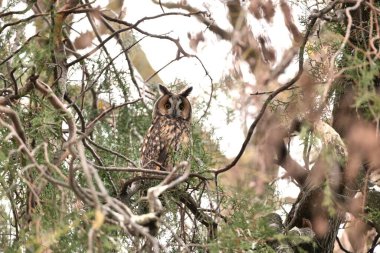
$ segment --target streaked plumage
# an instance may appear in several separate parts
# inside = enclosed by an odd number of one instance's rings
[[[153,119],[152,124],[145,136],[141,152],[141,161],[143,168],[154,170],[162,170],[155,162],[159,163],[164,168],[170,171],[176,162],[186,160],[189,156],[191,141],[190,128],[192,111],[190,102],[187,98],[191,91],[192,87],[187,88],[178,94],[175,94],[169,91],[165,86],[159,85],[159,88],[162,95],[155,104],[153,112]]]

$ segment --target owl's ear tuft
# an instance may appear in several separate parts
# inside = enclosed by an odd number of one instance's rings
[[[184,97],[187,97],[191,92],[193,88],[192,86],[188,88],[187,88],[180,92],[182,93],[178,94]]]
[[[163,85],[159,84],[158,87],[159,85],[159,89],[162,94],[165,95],[171,94],[171,92]]]

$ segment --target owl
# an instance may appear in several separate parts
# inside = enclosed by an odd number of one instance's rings
[[[144,139],[141,151],[141,161],[143,169],[158,170],[166,170],[171,171],[174,165],[179,162],[188,158],[190,154],[191,140],[190,130],[191,124],[192,108],[190,102],[187,98],[192,91],[192,87],[189,87],[177,94],[171,92],[164,85],[159,85],[161,96],[155,103],[153,111],[153,121]]]

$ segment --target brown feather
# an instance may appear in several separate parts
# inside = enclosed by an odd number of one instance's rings
[[[189,147],[191,138],[190,133],[190,124],[192,111],[190,101],[186,98],[190,93],[193,87],[190,87],[184,90],[179,94],[174,94],[165,87],[166,86],[158,85],[162,95],[156,102],[154,106],[152,124],[147,133],[144,139],[141,154],[141,163],[144,169],[158,170],[162,169],[156,163],[170,171],[174,165],[175,157],[179,151]]]

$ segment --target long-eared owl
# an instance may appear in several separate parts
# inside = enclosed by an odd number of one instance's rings
[[[159,89],[161,93],[161,97],[156,102],[154,106],[152,123],[144,139],[141,155],[141,161],[143,169],[158,170],[166,169],[166,170],[170,171],[176,163],[188,158],[190,154],[191,144],[191,137],[190,133],[192,110],[190,102],[186,97],[192,92],[192,87],[189,87],[177,94],[170,91],[163,85],[159,85]]]

